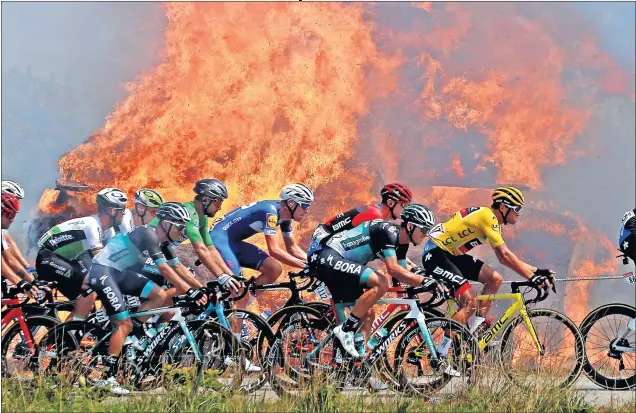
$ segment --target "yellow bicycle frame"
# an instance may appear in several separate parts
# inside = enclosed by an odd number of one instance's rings
[[[504,294],[480,295],[475,297],[477,301],[502,300],[514,300],[511,305],[500,318],[497,322],[492,325],[490,329],[483,334],[478,343],[481,351],[483,351],[499,332],[513,319],[517,312],[519,312],[539,352],[543,355],[543,349],[539,341],[534,327],[528,315],[527,309],[523,301],[523,297],[521,293],[502,293]],[[451,299],[447,301],[448,305],[448,316],[451,317],[456,313],[455,307],[456,303]]]

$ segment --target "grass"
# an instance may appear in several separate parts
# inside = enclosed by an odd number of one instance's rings
[[[2,379],[2,410],[8,412],[154,412],[161,411],[166,413],[177,412],[327,412],[500,412],[636,412],[636,401],[622,405],[596,408],[586,402],[582,392],[545,388],[527,392],[507,384],[492,386],[478,385],[459,394],[454,398],[433,404],[422,399],[394,395],[387,397],[371,394],[354,395],[338,393],[331,385],[321,385],[312,388],[308,393],[291,398],[277,399],[271,392],[266,395],[262,392],[252,395],[247,395],[208,391],[193,393],[188,385],[167,390],[163,393],[140,393],[127,397],[113,397],[109,393],[90,387],[75,387],[48,379],[28,382],[11,379]]]

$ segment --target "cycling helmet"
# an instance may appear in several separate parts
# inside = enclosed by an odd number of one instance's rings
[[[8,192],[13,195],[17,198],[19,199],[23,199],[25,195],[23,189],[20,185],[13,181],[8,180],[4,180],[1,184],[1,188],[2,192]]]
[[[306,185],[302,184],[290,184],[283,187],[280,193],[280,198],[283,200],[292,200],[299,204],[311,204],[314,200],[314,194]]]
[[[126,194],[121,190],[117,188],[104,188],[97,194],[96,201],[98,205],[98,209],[101,210],[112,208],[121,209],[125,208],[128,200]]]
[[[185,223],[190,222],[191,218],[190,212],[188,210],[182,203],[174,202],[168,202],[161,204],[155,217],[162,221],[169,221],[175,223]]]
[[[142,205],[149,208],[158,208],[164,201],[161,195],[157,191],[150,189],[144,188],[136,191],[134,198],[134,202]]]
[[[492,201],[495,203],[501,203],[508,207],[514,208],[515,207],[519,207],[524,205],[525,199],[523,192],[517,188],[512,186],[505,187],[499,187],[495,189],[492,195]]]
[[[420,204],[412,204],[405,207],[400,217],[405,223],[412,223],[417,226],[427,231],[435,225],[435,217],[433,211],[427,207]]]
[[[2,208],[2,215],[7,215],[10,219],[13,217],[19,212],[20,208],[20,203],[18,197],[9,192],[2,192],[1,196]]]
[[[407,186],[397,183],[391,183],[384,186],[381,191],[381,197],[383,202],[385,202],[389,199],[393,199],[394,201],[405,202],[412,202],[413,197],[411,190]]]
[[[212,199],[212,201],[217,201],[224,200],[228,198],[228,192],[226,187],[220,180],[209,178],[199,180],[195,183],[194,192],[198,195],[202,196],[206,196]]]

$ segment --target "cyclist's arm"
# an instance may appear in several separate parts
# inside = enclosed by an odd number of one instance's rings
[[[166,279],[174,286],[176,287],[178,295],[187,291],[190,287],[190,285],[184,281],[170,265],[165,260],[158,264],[155,261],[155,263],[161,275]]]
[[[29,264],[22,254],[20,250],[15,242],[10,236],[8,232],[5,234],[5,238],[9,244],[10,248],[9,249],[13,254],[22,266],[25,269],[30,266]]]
[[[293,236],[287,236],[283,235],[284,242],[286,250],[293,256],[299,259],[304,261],[307,255],[305,251],[297,244]]]
[[[226,264],[222,257],[214,245],[211,245],[207,247],[209,252],[212,257],[214,263],[219,267],[221,272],[218,275],[224,274],[231,275],[233,274],[232,270],[229,269]]]
[[[12,269],[5,261],[5,260],[4,250],[2,253],[1,266],[1,273],[2,277],[7,279],[12,283],[15,285],[19,284],[22,280]]]
[[[30,282],[34,281],[35,279],[32,275],[28,273],[24,267],[23,268],[17,259],[16,259],[14,254],[9,249],[2,251],[3,271],[4,274],[4,266],[10,267],[11,272],[16,275],[22,280]]]
[[[270,256],[284,264],[298,268],[303,269],[306,265],[306,261],[300,259],[290,254],[283,250],[280,246],[276,235],[265,235],[266,242]]]
[[[214,259],[214,254],[210,250],[202,241],[192,243],[194,249],[197,256],[203,264],[212,274],[216,278],[224,273],[224,272],[218,264],[217,260]]]
[[[501,264],[511,269],[516,272],[523,277],[529,280],[533,277],[536,268],[526,263],[521,260],[509,249],[505,243],[493,248],[498,259]]]
[[[390,275],[395,278],[402,283],[417,287],[421,285],[425,277],[415,274],[411,272],[400,264],[395,256],[384,258],[384,262]]]
[[[192,288],[199,288],[204,287],[188,270],[183,264],[179,262],[173,267],[176,273]]]

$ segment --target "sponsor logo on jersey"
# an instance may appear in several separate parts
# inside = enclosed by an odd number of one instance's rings
[[[239,216],[231,220],[226,224],[222,227],[222,230],[226,231],[234,224],[242,220],[242,217]]]
[[[464,218],[471,213],[476,211],[480,209],[479,207],[469,207],[459,211],[461,217]]]
[[[338,224],[333,225],[333,230],[336,231],[340,230],[342,228],[347,225],[351,223],[351,217],[347,217],[346,219],[342,221],[337,223]]]
[[[494,224],[490,226],[492,227],[491,228],[495,231],[499,233],[501,230],[499,224]]]
[[[267,217],[267,227],[270,228],[275,228],[278,222],[278,220],[277,216],[272,214],[268,214]]]
[[[60,235],[51,237],[48,241],[51,245],[56,246],[61,243],[67,241],[71,241],[75,238],[73,236],[66,234],[62,234]]]
[[[347,250],[353,249],[370,240],[370,237],[366,235],[360,235],[352,239],[342,241],[342,246]]]

